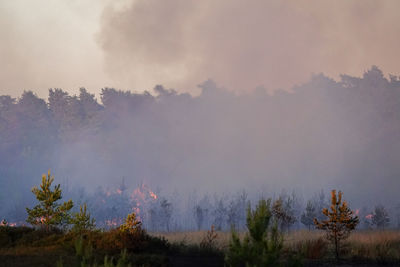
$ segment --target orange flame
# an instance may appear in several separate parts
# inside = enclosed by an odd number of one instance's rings
[[[140,221],[148,215],[145,213],[147,205],[156,201],[158,198],[157,194],[151,190],[146,184],[142,184],[134,189],[130,195],[129,199],[130,199],[132,211],[136,214],[137,219]],[[104,193],[106,197],[98,200],[104,204],[108,201],[107,199],[113,195],[122,195],[123,191],[120,187],[115,190],[105,190]],[[116,227],[123,223],[123,218],[113,218],[115,219],[104,220],[104,224],[109,227]]]
[[[148,186],[144,184],[141,185],[141,186],[135,189],[134,190],[131,195],[131,199],[137,203],[145,203],[149,201],[149,198],[155,200],[159,197],[151,190],[150,190]]]
[[[154,199],[156,200],[157,198],[157,196],[154,192],[150,191],[149,192],[150,196]]]
[[[141,220],[145,214],[143,214],[144,210],[139,208],[145,206],[150,203],[156,200],[157,200],[158,196],[146,185],[145,184],[141,184],[141,186],[140,186],[133,190],[133,191],[130,197],[132,202],[134,203],[134,207],[133,205],[132,210],[136,215],[139,220]]]
[[[15,222],[5,222],[7,223],[1,222],[0,225],[0,227],[7,227],[5,226],[12,227],[16,227],[17,225],[17,223]]]
[[[43,216],[41,217],[36,219],[36,221],[42,223],[42,224],[46,222],[46,218]],[[49,219],[51,218],[50,216]]]

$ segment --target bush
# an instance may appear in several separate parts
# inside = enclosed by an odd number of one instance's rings
[[[168,244],[166,240],[155,237],[150,236],[143,230],[134,233],[128,232],[123,232],[118,229],[112,229],[104,232],[100,231],[87,231],[82,234],[82,236],[86,242],[90,242],[95,250],[101,254],[105,254],[114,255],[119,254],[122,250],[126,248],[129,253],[134,252],[136,253],[148,251],[155,252],[166,251],[168,248]]]
[[[54,229],[52,231],[48,232],[41,229],[36,229],[22,226],[20,227],[16,227],[2,226],[0,229],[0,247],[12,247],[18,245],[32,245],[32,243],[36,242],[45,238],[51,235],[58,234],[62,233],[58,230]]]
[[[207,232],[200,243],[200,247],[204,249],[212,250],[216,248],[217,246],[217,241],[218,235],[215,231],[215,229],[214,225],[212,225],[210,230],[208,231]]]

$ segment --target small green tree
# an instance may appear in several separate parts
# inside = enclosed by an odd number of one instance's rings
[[[72,231],[79,232],[81,232],[87,230],[93,230],[95,227],[95,219],[90,217],[92,216],[87,211],[87,205],[85,204],[82,206],[80,206],[80,212],[74,213],[71,222],[73,224]]]
[[[247,226],[248,230],[242,242],[235,230],[232,230],[232,239],[229,245],[229,249],[226,255],[226,262],[228,266],[275,266],[279,263],[281,252],[283,245],[283,239],[282,234],[278,231],[277,222],[271,225],[272,214],[271,209],[271,199],[267,201],[261,198],[255,210],[251,210],[249,206],[247,213]]]
[[[142,223],[136,218],[136,214],[133,212],[129,214],[125,220],[125,223],[120,226],[119,229],[122,233],[136,234],[141,232],[142,230],[141,225],[142,227]]]
[[[54,180],[54,176],[51,176],[49,169],[47,177],[46,175],[42,175],[42,183],[39,189],[35,186],[32,190],[36,197],[39,202],[33,209],[26,208],[28,215],[27,222],[33,225],[38,225],[45,228],[48,231],[52,227],[70,223],[70,218],[69,211],[72,209],[73,205],[72,199],[60,205],[56,202],[62,198],[62,192],[59,184],[55,186],[53,192],[50,187]]]
[[[353,216],[354,212],[347,206],[347,202],[345,201],[342,202],[342,194],[341,190],[336,196],[336,190],[332,190],[331,195],[331,202],[330,211],[326,208],[323,209],[322,212],[327,217],[327,220],[318,221],[315,217],[314,223],[318,229],[325,230],[326,232],[327,239],[333,243],[335,248],[335,254],[337,261],[339,258],[341,241],[349,237],[351,231],[354,230],[359,222],[358,216]]]

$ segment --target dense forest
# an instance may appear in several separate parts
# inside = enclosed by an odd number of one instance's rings
[[[307,83],[293,87],[290,92],[279,90],[271,92],[261,86],[246,94],[237,94],[221,87],[211,80],[200,84],[201,94],[194,96],[157,85],[152,92],[136,93],[109,88],[102,88],[100,101],[82,87],[78,95],[70,95],[61,89],[50,89],[48,99],[41,99],[33,91],[25,91],[18,99],[5,95],[0,97],[0,217],[12,221],[22,221],[26,219],[25,207],[31,206],[35,197],[30,192],[31,186],[39,184],[41,175],[50,169],[63,188],[64,198],[72,198],[79,203],[86,202],[98,222],[108,223],[115,218],[123,217],[139,203],[148,209],[142,216],[153,216],[146,226],[151,229],[209,228],[212,223],[222,228],[229,228],[229,220],[239,220],[244,226],[245,213],[232,215],[235,209],[244,212],[247,201],[288,189],[280,195],[287,201],[295,199],[299,206],[296,215],[298,226],[308,199],[319,199],[321,189],[341,188],[354,207],[365,213],[365,217],[373,211],[375,205],[381,204],[391,209],[393,227],[398,224],[398,190],[400,186],[400,79],[393,75],[385,76],[379,68],[374,66],[359,77],[342,75],[338,82],[322,74],[314,75]]]

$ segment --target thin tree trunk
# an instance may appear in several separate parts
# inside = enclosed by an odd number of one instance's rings
[[[339,243],[337,239],[337,234],[335,231],[335,247],[336,259],[338,262],[339,258]]]

